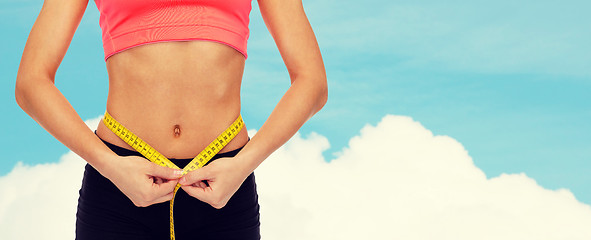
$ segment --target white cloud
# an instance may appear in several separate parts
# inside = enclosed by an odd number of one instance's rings
[[[74,227],[78,193],[82,178],[84,160],[72,152],[70,152],[61,157],[58,163],[41,164],[32,166],[23,165],[20,161],[9,174],[0,178],[0,239],[10,240],[31,239],[74,239]]]
[[[61,157],[59,162],[29,166],[19,162],[9,174],[0,178],[0,239],[6,240],[15,239],[74,239],[74,227],[78,193],[80,187],[85,161],[71,151]],[[95,130],[101,117],[85,121],[88,127]]]
[[[349,147],[329,163],[324,160],[321,153],[329,147],[328,139],[315,133],[305,138],[298,134],[262,164],[256,172],[261,207],[263,239],[504,239],[590,239],[591,207],[577,201],[567,189],[553,190],[544,189],[524,174],[505,174],[489,179],[475,166],[467,152],[460,143],[447,136],[435,136],[420,124],[407,117],[388,115],[376,126],[365,126],[360,135],[351,139]],[[30,166],[19,165],[0,181],[0,239],[69,239],[73,238],[77,194],[84,162],[72,153],[65,154],[59,163]],[[29,231],[31,226],[36,226],[36,231]]]
[[[591,208],[575,199],[570,191],[563,189],[555,191],[542,188],[532,179],[523,174],[506,174],[489,179],[477,168],[463,146],[455,140],[446,136],[435,136],[421,125],[408,117],[396,116],[387,116],[376,126],[365,126],[360,135],[351,139],[349,148],[342,151],[339,157],[326,164],[319,153],[328,147],[328,139],[314,134],[305,140],[298,136],[264,163],[257,171],[262,203],[271,203],[263,207],[263,229],[267,239],[531,239],[589,239],[591,235]]]

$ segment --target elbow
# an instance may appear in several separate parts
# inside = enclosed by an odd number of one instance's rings
[[[328,100],[328,86],[327,79],[325,74],[320,75],[323,76],[317,81],[316,102],[316,112],[320,111],[326,104]]]
[[[315,72],[310,72],[307,74],[303,74],[296,78],[300,83],[299,79],[301,79],[302,84],[306,84],[309,98],[312,105],[312,111],[314,115],[321,110],[325,106],[328,101],[328,86],[327,79],[325,71],[317,71]]]
[[[24,109],[25,95],[25,86],[23,86],[22,80],[17,77],[16,83],[15,86],[15,100],[17,104],[22,109]]]
[[[298,74],[290,73],[292,81],[292,86],[299,86],[295,87],[303,91],[301,94],[306,97],[306,102],[310,109],[312,116],[318,112],[327,104],[328,100],[328,83],[325,71],[311,71],[304,74]]]
[[[39,86],[40,81],[36,81],[40,78],[37,78],[30,75],[26,76],[27,77],[18,75],[16,80],[15,87],[15,99],[18,106],[26,112],[28,111],[30,99],[33,95],[36,87]]]
[[[318,104],[318,111],[324,107],[328,101],[328,86],[326,78],[325,77],[323,83],[321,86],[319,91]]]

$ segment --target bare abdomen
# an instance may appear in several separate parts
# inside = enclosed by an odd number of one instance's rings
[[[116,54],[109,58],[107,65],[109,76],[109,93],[107,103],[107,110],[115,119],[168,158],[193,158],[234,121],[240,113],[240,87],[244,65],[244,56],[234,49],[219,43],[203,41],[191,41],[189,42],[168,42],[144,45]],[[104,140],[125,148],[132,149],[103,125],[100,123],[96,133]],[[233,150],[245,144],[248,138],[245,129],[221,152]]]

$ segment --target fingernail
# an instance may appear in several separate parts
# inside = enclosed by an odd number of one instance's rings
[[[174,174],[178,177],[180,177],[181,176],[183,171],[181,170],[175,170]]]
[[[180,184],[184,184],[186,180],[185,181],[185,177],[181,177],[183,178],[180,178],[179,182]]]

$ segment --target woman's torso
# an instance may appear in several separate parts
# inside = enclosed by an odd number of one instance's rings
[[[107,102],[107,111],[119,122],[168,158],[193,158],[232,123],[240,113],[240,88],[245,62],[244,55],[227,45],[209,41],[177,41],[147,44],[129,49],[111,56],[106,62],[109,79],[109,92]],[[116,145],[130,149],[133,149],[101,123],[97,130],[97,135],[103,139]],[[220,152],[226,152],[243,146],[249,139],[245,128]]]

